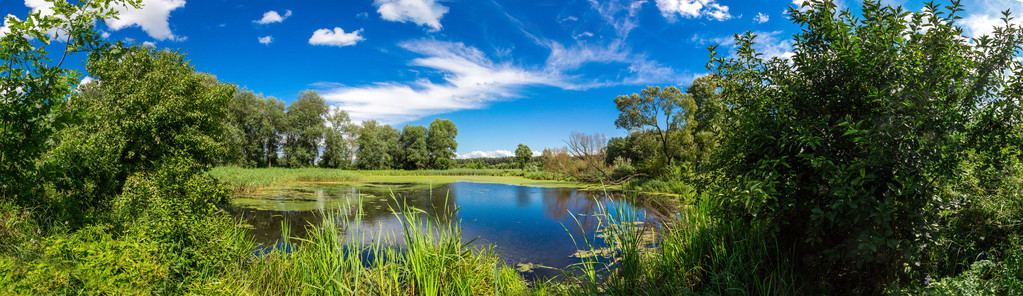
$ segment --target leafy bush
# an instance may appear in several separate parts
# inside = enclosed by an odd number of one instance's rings
[[[238,267],[247,256],[251,247],[243,229],[232,219],[216,214],[221,206],[229,201],[229,189],[204,173],[186,157],[172,157],[162,163],[157,171],[150,173],[139,173],[129,178],[125,186],[124,192],[113,200],[112,214],[127,236],[150,239],[171,261],[169,276],[176,281],[190,282],[196,276],[205,271],[226,270]]]
[[[155,292],[155,283],[166,281],[168,263],[152,242],[144,239],[137,240],[113,237],[108,226],[92,226],[83,228],[69,236],[58,235],[48,238],[37,249],[38,254],[29,258],[0,257],[0,293],[13,295],[22,294],[100,294],[104,293],[121,294],[149,294]]]
[[[735,112],[721,153],[728,174],[737,177],[723,197],[737,210],[729,213],[768,223],[784,247],[789,247],[805,266],[806,274],[816,274],[837,293],[876,293],[884,283],[896,280],[905,263],[915,263],[920,251],[935,233],[940,211],[951,210],[953,196],[942,188],[959,178],[959,166],[976,146],[979,153],[988,153],[1019,144],[1001,140],[1019,121],[1018,71],[1023,68],[1011,60],[1022,42],[1019,26],[1007,23],[992,36],[970,41],[955,24],[960,7],[955,4],[944,9],[930,3],[922,12],[910,12],[865,0],[860,17],[837,9],[833,2],[808,1],[804,10],[790,10],[791,19],[804,29],[794,37],[794,54],[790,60],[763,60],[753,48],[756,36],[750,33],[737,37],[736,59],[714,58],[713,64],[722,80],[723,95]]]

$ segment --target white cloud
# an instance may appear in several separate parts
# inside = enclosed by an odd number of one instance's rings
[[[617,77],[606,81],[595,81],[591,83],[577,85],[571,88],[585,88],[611,85],[630,84],[677,83],[678,76],[674,69],[649,59],[646,55],[632,52],[625,42],[615,41],[609,44],[599,43],[580,43],[570,47],[551,41],[546,45],[551,51],[546,62],[546,67],[549,72],[564,73],[576,70],[587,64],[594,63],[609,64],[618,63],[627,65],[626,69],[631,75],[626,78]]]
[[[285,14],[282,16],[277,12],[273,10],[264,13],[262,19],[253,21],[254,23],[263,24],[278,23],[282,22],[293,14],[291,10],[286,10]]]
[[[135,26],[139,27],[151,37],[157,40],[161,40],[184,41],[184,37],[177,36],[171,31],[169,23],[170,12],[177,9],[185,6],[186,0],[143,0],[141,8],[127,7],[120,5],[115,5],[111,6],[118,12],[118,19],[107,19],[106,23],[112,31],[117,31],[129,27]]]
[[[561,78],[540,72],[528,70],[508,64],[498,64],[489,59],[478,49],[457,43],[429,40],[418,40],[399,44],[405,49],[423,56],[411,61],[411,65],[443,72],[443,82],[438,83],[423,79],[407,83],[398,83],[390,82],[358,87],[337,87],[320,92],[326,100],[349,112],[353,121],[375,119],[388,124],[395,124],[421,118],[427,116],[461,110],[482,108],[495,101],[517,96],[516,92],[522,87],[530,85],[548,85],[561,86]]]
[[[20,19],[13,15],[9,14],[3,18],[4,22],[3,26],[0,26],[0,37],[3,37],[10,33],[9,23],[8,25],[7,20],[9,18],[16,20],[20,20]]]
[[[1005,23],[1002,19],[1002,11],[1009,10],[1013,12],[1014,19],[1010,20],[1010,24],[1023,25],[1023,18],[1020,17],[1020,12],[1023,11],[1023,1],[1015,0],[981,0],[968,7],[972,13],[967,15],[957,22],[957,25],[963,27],[965,36],[977,38],[983,35],[991,35],[994,31],[995,27],[1004,27]]]
[[[346,34],[343,29],[339,27],[335,27],[333,31],[329,29],[320,29],[315,31],[309,40],[309,44],[314,45],[323,45],[336,46],[340,47],[353,45],[365,39],[360,35],[363,29],[360,29]]]
[[[716,0],[656,0],[657,7],[661,11],[662,15],[672,21],[676,14],[686,18],[697,18],[706,17],[721,21],[733,18],[729,13],[729,6],[717,4]]]
[[[258,40],[258,42],[262,44],[267,45],[271,44],[273,41],[274,40],[272,36],[268,35],[268,36],[259,37]]]
[[[769,21],[769,16],[765,14],[758,12],[756,16],[753,18],[754,22],[760,24]]]
[[[442,26],[440,23],[441,18],[449,11],[449,8],[438,3],[434,0],[375,0],[373,4],[378,7],[377,13],[380,13],[382,19],[398,22],[412,22],[418,25],[430,27],[434,31],[440,30]]]
[[[794,54],[793,42],[790,36],[786,35],[781,31],[763,32],[759,31],[751,32],[756,35],[755,43],[752,47],[759,53],[762,54],[761,58],[766,59],[777,57],[791,59]],[[703,45],[719,45],[723,49],[728,49],[730,58],[736,58],[735,48],[736,42],[733,36],[725,36],[712,38],[708,38],[698,35],[694,35],[691,39],[692,42]]]
[[[512,152],[507,150],[497,150],[495,151],[473,151],[469,153],[463,154],[457,154],[456,158],[462,159],[481,158],[491,158],[508,157],[516,155]]]
[[[465,154],[456,154],[456,158],[461,159],[484,158],[491,158],[510,157],[515,155],[512,151],[506,150],[484,151],[480,151],[476,150]],[[543,154],[539,151],[531,151],[533,157],[540,156]]]
[[[84,86],[97,80],[89,76],[85,76],[80,82],[77,88],[80,89]]]
[[[110,33],[105,31],[101,31],[101,38],[105,38],[103,39],[109,38],[111,34]]]
[[[142,46],[147,47],[155,48],[156,44],[154,43],[156,42],[146,41],[142,43]]]

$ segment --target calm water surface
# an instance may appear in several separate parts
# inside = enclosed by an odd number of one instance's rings
[[[305,237],[308,225],[320,225],[322,220],[322,210],[342,210],[345,204],[357,205],[360,201],[364,212],[361,225],[349,228],[349,234],[364,231],[367,241],[381,234],[396,237],[393,244],[401,246],[401,223],[392,212],[402,204],[412,205],[443,221],[460,221],[463,243],[476,238],[472,245],[494,245],[497,253],[512,267],[522,263],[532,263],[563,269],[580,260],[572,255],[581,248],[573,241],[573,236],[581,246],[584,229],[587,237],[602,246],[604,240],[594,235],[598,224],[595,212],[600,208],[626,207],[636,209],[638,219],[646,221],[648,225],[656,225],[656,214],[661,207],[649,205],[635,205],[602,193],[564,188],[547,188],[468,182],[457,182],[435,186],[416,184],[370,184],[357,187],[348,184],[328,183],[296,183],[286,188],[262,192],[261,196],[236,198],[232,211],[253,226],[252,234],[256,242],[267,247],[281,244],[282,227],[287,227],[292,236]],[[558,275],[560,271],[552,269],[537,269],[523,274],[529,278]],[[457,212],[450,214],[457,207]]]

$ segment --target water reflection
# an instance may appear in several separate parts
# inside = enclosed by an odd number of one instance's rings
[[[581,238],[584,231],[600,245],[603,241],[592,236],[600,221],[594,214],[600,207],[637,207],[638,216],[654,220],[660,207],[652,205],[634,205],[606,197],[605,194],[564,188],[546,188],[466,182],[457,182],[434,186],[418,184],[372,184],[356,187],[348,184],[316,183],[296,183],[293,187],[267,192],[267,196],[238,198],[232,211],[253,226],[252,235],[255,241],[265,246],[277,245],[282,238],[282,229],[287,229],[293,236],[306,237],[307,225],[319,226],[323,220],[321,210],[339,210],[351,214],[360,203],[363,212],[361,224],[350,227],[349,234],[364,233],[367,242],[387,234],[395,244],[400,245],[401,223],[391,211],[406,203],[423,210],[434,219],[444,222],[454,219],[460,221],[463,231],[463,242],[476,238],[474,245],[494,245],[497,251],[508,264],[532,263],[561,268],[579,261],[571,255],[579,249],[571,238]],[[554,276],[558,271],[540,269],[526,276]],[[457,208],[456,215],[450,212]]]

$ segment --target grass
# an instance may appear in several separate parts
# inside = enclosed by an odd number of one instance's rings
[[[282,185],[291,182],[301,181],[318,182],[340,182],[351,183],[358,186],[376,183],[406,183],[429,184],[444,184],[461,181],[543,187],[582,187],[578,183],[545,179],[530,179],[523,177],[522,170],[466,169],[434,170],[384,170],[352,171],[336,169],[316,168],[243,168],[232,166],[221,166],[211,170],[209,175],[233,187],[236,193],[251,194],[264,189]]]
[[[355,172],[335,169],[313,168],[243,168],[232,166],[220,166],[212,169],[209,173],[213,177],[231,186],[236,190],[240,191],[255,190],[292,181],[356,181],[364,178],[364,176]]]
[[[525,281],[512,269],[504,264],[494,252],[492,247],[474,248],[461,241],[461,231],[457,221],[441,223],[433,220],[422,210],[409,206],[394,212],[404,226],[399,242],[404,248],[395,247],[397,240],[394,236],[380,235],[365,243],[358,207],[353,219],[335,212],[325,213],[323,223],[306,238],[290,238],[300,241],[299,245],[289,245],[285,250],[277,249],[254,260],[248,269],[248,280],[253,293],[267,295],[520,295],[526,291]]]

